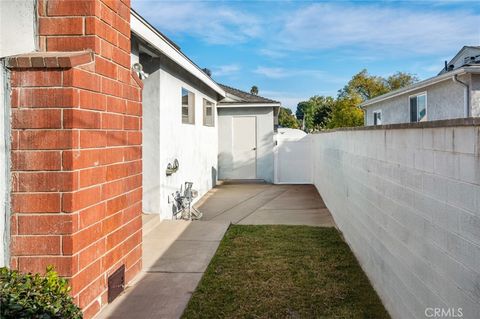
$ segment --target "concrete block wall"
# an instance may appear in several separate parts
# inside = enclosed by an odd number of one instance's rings
[[[42,51],[8,58],[7,65],[11,73],[12,180],[11,193],[12,198],[10,264],[24,272],[44,272],[47,265],[53,265],[60,275],[68,278],[72,287],[71,293],[84,312],[84,318],[92,318],[107,302],[107,277],[124,264],[128,282],[141,270],[142,238],[141,208],[142,204],[142,130],[141,80],[130,70],[130,1],[78,0],[74,1],[44,0],[38,2],[40,45]]]
[[[475,125],[463,126],[435,127],[420,124],[400,129],[349,130],[314,134],[314,182],[339,227],[393,318],[425,318],[433,312],[427,308],[442,308],[458,316],[460,310],[465,318],[477,318],[480,310],[480,127]]]

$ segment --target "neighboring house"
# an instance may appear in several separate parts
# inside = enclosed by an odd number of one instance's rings
[[[361,104],[365,114],[365,126],[376,125],[427,121],[480,116],[480,46],[464,46],[449,63],[445,63],[444,69],[436,76],[401,89],[393,91],[375,98],[368,100]]]
[[[220,179],[261,179],[271,183],[274,179],[274,140],[275,128],[278,122],[278,114],[280,102],[272,100],[227,86],[221,85],[227,96],[218,105],[218,162]]]
[[[217,102],[225,96],[224,90],[180,51],[179,47],[132,10],[131,15],[131,29],[132,65],[139,63],[143,68],[142,74],[144,84],[143,97],[143,213],[160,214],[161,219],[171,219],[174,208],[172,204],[172,196],[186,181],[193,182],[193,186],[198,192],[199,198],[215,185],[217,178],[218,135],[216,109]],[[166,171],[169,163],[172,167],[176,159],[179,165],[177,172],[167,175]]]

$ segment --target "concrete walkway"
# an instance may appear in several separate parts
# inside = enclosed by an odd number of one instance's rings
[[[296,225],[325,226],[335,226],[330,213],[316,189],[313,185],[276,185],[260,183],[255,184],[235,183],[225,183],[207,193],[199,204],[199,209],[204,215],[202,220],[213,221],[224,221],[236,224],[273,224]]]
[[[180,318],[191,296],[214,254],[230,223],[239,224],[274,224],[328,226],[334,226],[333,219],[314,186],[310,185],[275,185],[260,183],[251,184],[239,183],[226,183],[213,189],[198,202],[197,206],[204,215],[201,221],[159,221],[156,217],[144,216],[143,263],[143,270],[125,292],[99,314],[98,318],[139,318]]]
[[[124,292],[113,303],[109,305],[99,314],[98,318],[120,318],[125,319],[140,318],[179,318],[183,312],[192,294],[199,282],[230,223],[219,221],[192,222],[184,221],[161,221],[146,234],[143,239],[143,270]],[[146,224],[144,229],[148,229],[154,221],[149,217],[145,217]]]

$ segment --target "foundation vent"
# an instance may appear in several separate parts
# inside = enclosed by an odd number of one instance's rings
[[[123,265],[118,269],[117,269],[113,274],[108,277],[108,303],[110,303],[122,292],[123,292],[125,285],[125,266]]]

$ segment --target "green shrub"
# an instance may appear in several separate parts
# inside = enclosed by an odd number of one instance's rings
[[[73,299],[69,294],[70,288],[67,280],[59,277],[52,267],[47,268],[45,275],[35,274],[22,274],[16,271],[4,267],[0,269],[0,318],[21,318],[56,319],[65,318],[82,319],[82,313],[79,307],[74,304]]]

